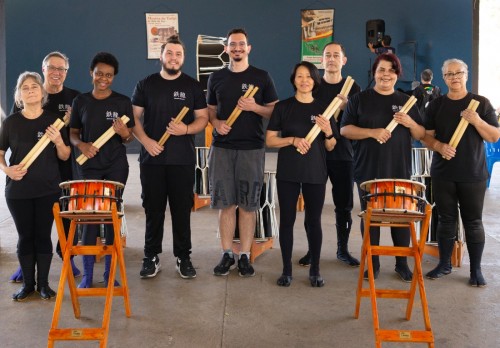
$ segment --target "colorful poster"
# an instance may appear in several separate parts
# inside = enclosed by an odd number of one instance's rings
[[[333,41],[333,31],[334,9],[309,10],[301,10],[301,23],[302,33],[301,56],[301,60],[310,62],[321,68],[321,63],[322,51],[325,44]]]
[[[148,59],[158,59],[160,56],[160,49],[162,44],[165,43],[168,38],[173,35],[179,35],[178,18],[178,14],[176,13],[163,14],[159,13],[146,13],[147,46],[148,54]]]

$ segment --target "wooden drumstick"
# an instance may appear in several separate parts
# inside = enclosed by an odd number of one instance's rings
[[[181,109],[181,110],[177,116],[174,120],[175,125],[176,124],[179,124],[185,116],[189,110],[189,108],[185,106]],[[166,130],[165,132],[158,142],[160,144],[159,145],[163,146],[170,136],[172,134],[169,134]]]
[[[464,133],[466,129],[469,124],[469,122],[463,118],[462,117],[449,143],[449,145],[456,149],[456,148]],[[466,108],[471,110],[476,111],[480,103],[476,100],[472,99],[469,104],[470,105]]]
[[[232,126],[237,119],[239,117],[243,110],[242,110],[237,107],[234,109],[237,109],[233,116],[231,120],[226,121],[226,123],[228,126]],[[254,87],[253,87],[251,91],[245,98],[253,98],[260,88],[257,86]],[[246,92],[245,95],[247,94]]]
[[[226,124],[229,124],[229,122],[233,122],[234,117],[238,110],[240,110],[236,105],[235,107],[230,115],[226,121]],[[250,94],[254,87],[253,85],[249,85],[249,86],[246,92],[244,93],[243,98],[247,98]]]
[[[342,102],[341,98],[335,97],[329,105],[325,110],[323,114],[323,116],[329,120],[330,120],[333,115],[335,112],[340,106]],[[320,127],[316,124],[311,128],[311,129],[305,138],[309,143],[310,145],[314,141],[321,131]],[[297,151],[300,152],[300,151],[297,147]]]
[[[113,128],[113,126],[112,126],[104,133],[94,142],[93,141],[93,146],[94,146],[99,149],[116,133]],[[83,165],[89,158],[84,155],[85,154],[81,154],[76,160],[78,164]],[[122,122],[126,124],[130,119],[125,115],[124,114],[121,118]]]
[[[29,167],[47,146],[51,141],[46,132],[38,141],[35,145],[30,151],[22,160],[19,164],[23,165],[23,169],[28,169]],[[64,121],[63,123],[60,119],[56,119],[56,121],[52,125],[59,130],[64,126]]]
[[[400,112],[404,113],[408,113],[409,111],[413,106],[415,104],[417,100],[414,96],[410,96],[410,97],[407,101],[403,107],[400,111]],[[394,119],[393,119],[386,128],[388,130],[392,133],[392,132],[398,124]]]
[[[348,76],[341,90],[340,94],[346,97],[347,97],[352,87],[355,80],[350,76]],[[334,114],[335,121],[337,121],[341,110],[339,107]]]

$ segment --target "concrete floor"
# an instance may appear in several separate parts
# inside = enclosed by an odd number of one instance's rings
[[[321,269],[326,285],[322,288],[311,288],[308,281],[308,269],[297,265],[294,269],[294,280],[290,288],[277,287],[276,281],[281,272],[281,258],[278,241],[255,261],[256,277],[243,279],[234,270],[228,277],[214,277],[211,271],[220,259],[220,244],[216,237],[217,212],[205,207],[192,214],[193,253],[191,257],[199,275],[194,280],[183,280],[177,275],[171,246],[170,219],[167,213],[164,253],[160,255],[162,270],[155,278],[145,280],[138,278],[143,255],[144,216],[141,204],[137,155],[128,155],[131,171],[124,198],[128,233],[125,255],[131,299],[132,317],[125,316],[122,298],[118,297],[113,301],[108,347],[343,347],[369,347],[375,345],[370,302],[367,298],[362,299],[360,318],[354,319],[355,296],[358,268],[349,268],[335,259],[336,242],[331,194],[327,193],[323,216],[324,237]],[[483,271],[489,286],[481,289],[468,287],[469,261],[466,253],[461,266],[443,280],[425,281],[436,347],[500,347],[497,329],[500,312],[500,279],[497,254],[500,250],[500,229],[497,220],[497,203],[500,199],[500,172],[494,177],[487,193],[484,214],[487,241],[483,261]],[[6,282],[18,264],[15,252],[17,235],[5,201],[0,199],[0,347],[46,347],[55,301],[42,301],[36,294],[23,304],[12,301],[11,296],[20,285]],[[407,322],[404,317],[406,304],[405,300],[383,299],[378,301],[382,329],[424,329],[417,295],[411,320]],[[104,302],[102,298],[81,298],[82,319],[75,319],[66,289],[59,327],[96,327],[101,325]],[[399,280],[393,270],[394,258],[382,257],[381,273],[377,282],[377,287],[406,289],[407,285]],[[303,225],[303,213],[297,213],[293,260],[295,264],[307,249]],[[350,243],[352,254],[359,258],[361,243],[359,220],[356,216]],[[62,265],[61,260],[55,256],[50,275],[51,286],[56,290]],[[57,342],[55,347],[98,347],[97,342]],[[424,273],[433,268],[437,261],[426,254],[423,264]],[[275,170],[276,154],[268,154],[267,170]],[[412,343],[383,343],[384,347],[426,346]],[[100,281],[103,266],[102,262],[96,265],[94,282]],[[389,233],[383,233],[382,243],[390,244]],[[3,190],[5,176],[1,176],[0,186]],[[360,212],[357,201],[353,212]],[[81,257],[76,257],[77,264],[81,267]],[[54,243],[57,234],[53,229]]]

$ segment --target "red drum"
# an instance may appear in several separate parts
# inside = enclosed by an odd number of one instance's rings
[[[362,182],[361,189],[369,193],[362,198],[367,202],[367,207],[373,208],[373,211],[379,211],[391,213],[410,213],[423,214],[425,208],[426,202],[424,198],[425,189],[425,185],[416,181],[401,179],[381,179]]]
[[[62,195],[60,199],[61,207],[61,212],[76,213],[110,213],[112,202],[116,202],[118,211],[123,214],[122,196],[124,185],[118,182],[102,180],[76,180],[63,182],[59,185],[62,190]]]

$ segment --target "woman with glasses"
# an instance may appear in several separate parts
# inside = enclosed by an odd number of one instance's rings
[[[392,53],[378,55],[372,67],[372,72],[375,82],[374,87],[361,92],[353,96],[349,100],[341,122],[341,134],[347,138],[353,140],[354,158],[354,179],[357,185],[362,210],[366,210],[367,203],[362,198],[369,193],[360,188],[361,183],[375,179],[390,178],[411,179],[411,158],[412,138],[419,140],[424,137],[425,133],[417,106],[413,106],[407,114],[400,111],[409,98],[406,94],[395,90],[395,85],[402,72],[401,64],[398,58]],[[405,247],[409,246],[410,240],[410,233],[409,228],[391,227],[391,234],[394,245]],[[406,257],[397,256],[396,260],[395,271],[404,282],[411,282],[413,275],[408,266]],[[370,237],[372,245],[379,245],[380,237],[380,227],[370,227]],[[377,279],[380,269],[379,256],[372,256],[374,275]],[[394,119],[398,124],[392,133],[385,128]],[[364,232],[364,222],[361,218],[361,231]],[[365,280],[369,274],[365,271]]]
[[[112,54],[105,52],[98,52],[92,60],[90,67],[90,75],[92,79],[93,87],[92,91],[81,94],[73,100],[70,124],[70,138],[72,145],[89,159],[80,168],[82,179],[99,180],[109,180],[125,184],[128,178],[129,168],[124,144],[129,142],[133,139],[131,129],[135,125],[130,98],[116,92],[111,89],[114,78],[118,73],[119,64],[117,60]],[[83,255],[84,274],[79,287],[84,288],[92,287],[94,261],[95,257],[91,255]],[[83,229],[83,245],[95,245],[100,225],[85,225]],[[112,126],[116,134],[99,149],[92,144],[107,131]],[[107,246],[113,244],[113,226],[108,224],[105,227],[105,237]],[[107,286],[111,261],[111,255],[105,255],[104,284]],[[120,119],[124,114],[130,118],[126,126]]]
[[[43,87],[41,76],[33,72],[25,72],[19,76],[14,93],[15,102],[20,110],[7,117],[0,128],[0,168],[6,175],[5,194],[7,205],[14,221],[18,234],[17,253],[23,276],[23,285],[11,298],[16,301],[23,301],[36,289],[42,299],[46,300],[57,295],[49,286],[48,281],[53,249],[51,238],[53,219],[52,207],[58,200],[60,193],[59,184],[61,176],[59,171],[58,160],[67,160],[70,155],[69,141],[65,131],[60,131],[52,124],[58,119],[58,115],[42,108],[47,100],[47,93]],[[45,133],[51,142],[39,155],[28,168],[20,164]],[[11,153],[8,166],[5,157],[5,152],[10,149]],[[35,271],[37,276],[35,283]]]
[[[428,279],[438,279],[452,272],[451,257],[456,235],[459,208],[463,224],[470,260],[470,274],[469,285],[476,287],[485,287],[486,283],[481,271],[481,260],[485,242],[485,234],[482,221],[482,213],[488,175],[483,141],[496,142],[500,137],[500,131],[494,109],[487,98],[472,93],[467,90],[468,66],[460,59],[450,59],[445,61],[442,67],[443,78],[448,88],[447,94],[432,101],[426,111],[425,119],[426,135],[424,139],[425,145],[434,152],[431,168],[432,190],[438,213],[437,237],[440,256],[438,266],[426,275]],[[448,145],[462,117],[469,123],[456,148]],[[477,111],[469,110],[468,105],[473,99],[479,102]]]

